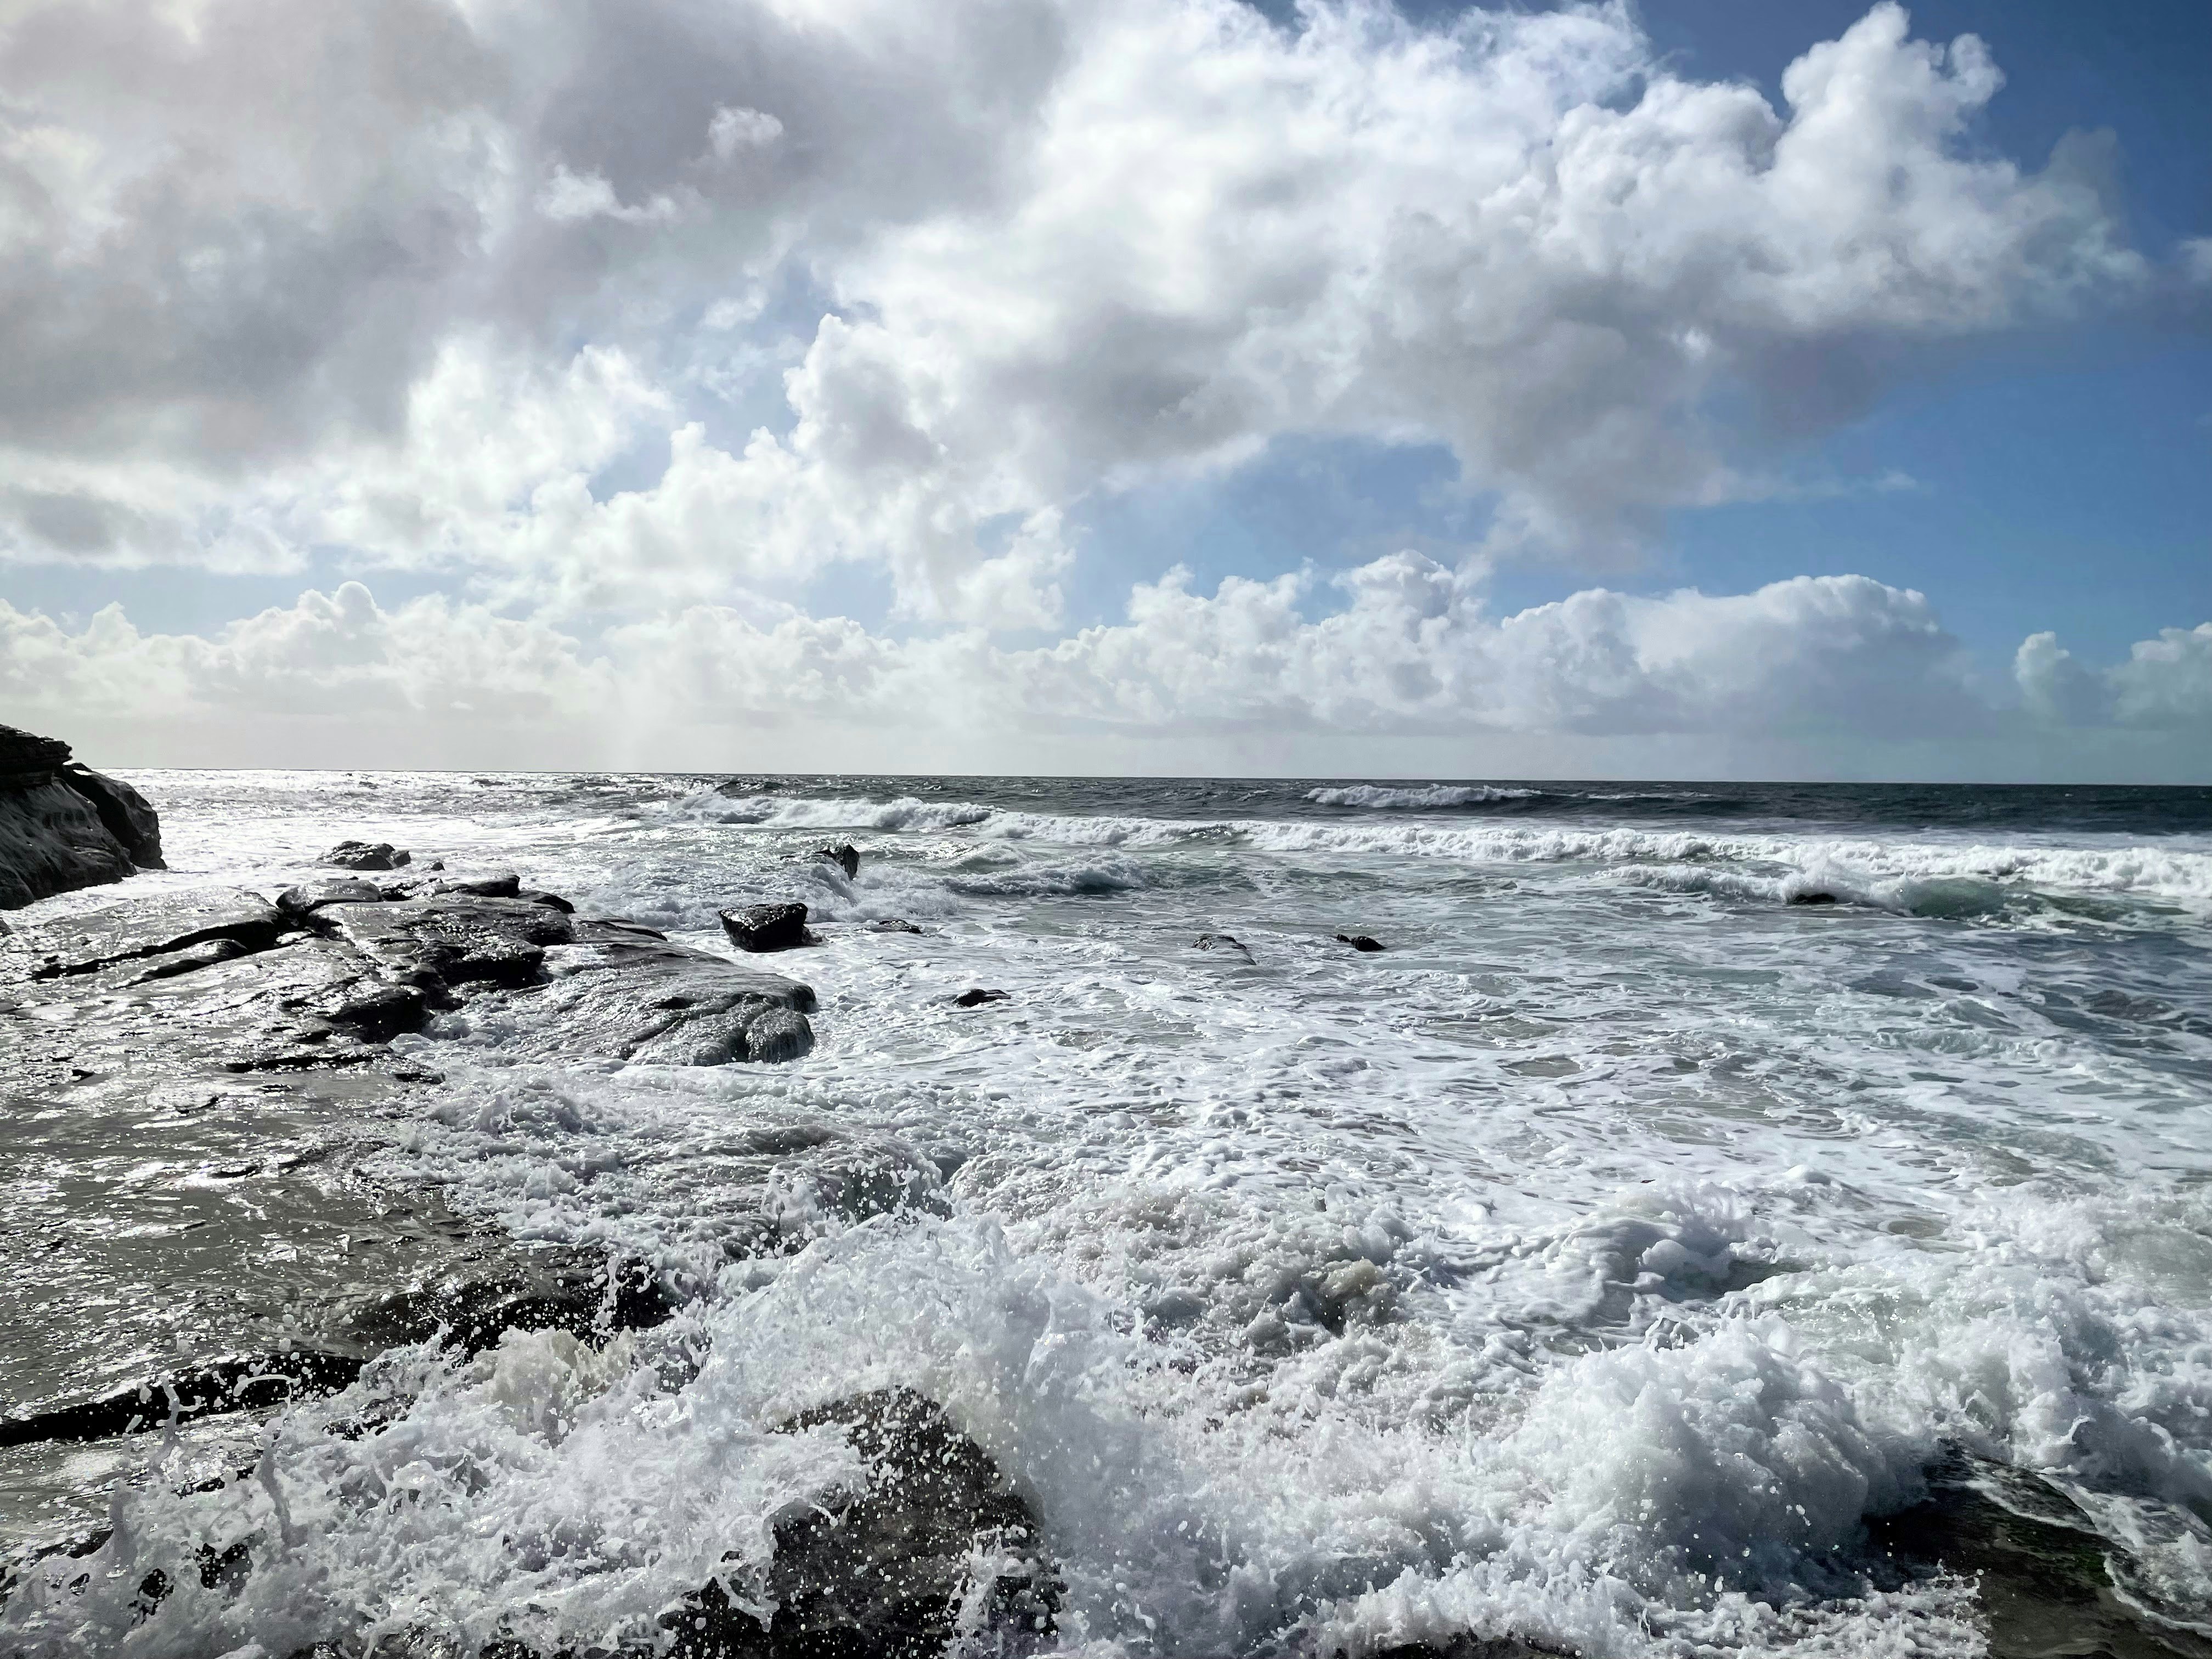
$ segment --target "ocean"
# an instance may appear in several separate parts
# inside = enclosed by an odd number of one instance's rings
[[[0,1652],[264,1656],[318,1639],[462,1655],[499,1636],[544,1653],[647,1643],[654,1616],[848,1468],[834,1437],[767,1432],[810,1406],[897,1384],[938,1401],[1030,1504],[1063,1587],[1047,1650],[1105,1656],[1368,1653],[1474,1635],[1593,1656],[2212,1654],[2212,789],[159,771],[128,774],[160,810],[173,869],[35,907],[67,915],[147,890],[286,887],[340,838],[391,841],[458,868],[505,867],[577,904],[721,952],[720,908],[796,898],[822,943],[768,962],[815,988],[815,1049],[793,1065],[675,1067],[517,1058],[499,1018],[457,1013],[395,1045],[440,1081],[404,1114],[303,1114],[280,1150],[331,1167],[331,1206],[366,1182],[433,1193],[454,1217],[534,1246],[590,1247],[645,1263],[682,1309],[599,1350],[511,1342],[477,1363],[410,1349],[351,1389],[249,1426],[253,1479],[191,1478],[238,1443],[149,1433],[76,1465],[0,1462],[9,1545],[78,1521],[213,1559],[250,1530],[282,1540],[236,1595],[178,1595],[127,1631],[62,1589],[0,1607]],[[57,1395],[131,1323],[190,1305],[158,1287],[164,1215],[227,1158],[220,1110],[124,1150],[13,1136],[9,1201],[67,1231],[148,1227],[151,1309],[16,1256],[24,1310],[0,1333],[0,1370]],[[820,1125],[871,1146],[904,1199],[848,1205],[800,1182],[784,1195],[791,1247],[764,1254],[732,1196],[775,1136],[799,1145]],[[210,1270],[277,1318],[295,1237],[272,1211]],[[860,848],[857,876],[810,854],[830,837]]]

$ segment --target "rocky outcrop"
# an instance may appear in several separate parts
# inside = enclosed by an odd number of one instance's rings
[[[66,742],[0,725],[0,909],[21,908],[56,893],[121,880],[140,868],[163,868],[157,815],[137,789],[74,763]]]
[[[599,1058],[691,1065],[791,1060],[811,1048],[813,991],[793,981],[671,943],[650,929],[617,921],[578,921],[564,900],[387,887],[352,878],[287,890],[275,906],[247,892],[162,896],[28,927],[0,943],[0,983],[16,982],[25,1000],[70,1004],[54,1013],[89,1032],[110,1031],[121,1051],[154,1039],[174,1059],[231,1073],[362,1065],[398,1034],[422,1029],[433,1016],[487,999],[514,1027],[503,1052],[520,1058]],[[440,886],[513,888],[512,878]]]
[[[765,903],[718,913],[726,935],[738,948],[751,953],[773,952],[820,942],[806,927],[808,910],[803,902]]]
[[[132,786],[94,771],[79,763],[72,762],[62,769],[62,781],[83,797],[91,805],[102,824],[139,869],[165,869],[158,816],[143,794]]]

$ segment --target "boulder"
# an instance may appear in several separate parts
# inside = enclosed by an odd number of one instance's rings
[[[842,842],[817,848],[813,855],[816,859],[835,864],[842,870],[848,879],[856,878],[860,860],[860,853],[850,842]]]
[[[909,1389],[871,1392],[804,1413],[783,1426],[787,1431],[841,1428],[867,1470],[863,1483],[787,1516],[777,1523],[763,1599],[775,1607],[765,1628],[712,1583],[662,1620],[673,1638],[670,1653],[688,1659],[783,1656],[809,1659],[937,1659],[963,1637],[963,1651],[1028,1651],[1048,1645],[1062,1592],[1055,1574],[1041,1555],[1037,1527],[1028,1508],[981,1448],[953,1428],[940,1408]]]
[[[1334,936],[1337,942],[1343,943],[1361,952],[1382,951],[1386,947],[1380,942],[1370,936],[1339,933]]]
[[[957,1006],[968,1009],[1010,999],[1010,993],[997,988],[971,988],[951,999]]]
[[[343,868],[376,871],[390,870],[410,865],[411,854],[386,842],[369,843],[349,840],[339,843],[323,856],[320,863]]]
[[[808,912],[804,903],[787,902],[756,905],[718,913],[726,935],[739,949],[754,953],[765,953],[818,943],[818,939],[805,926]]]

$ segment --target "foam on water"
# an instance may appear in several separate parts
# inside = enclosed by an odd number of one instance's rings
[[[1376,810],[1430,811],[1513,800],[1529,800],[1540,798],[1540,791],[1525,788],[1502,788],[1490,785],[1439,785],[1414,787],[1363,785],[1312,789],[1304,799],[1322,805],[1355,807]]]
[[[500,848],[537,881],[717,949],[720,905],[800,896],[830,941],[790,963],[819,993],[817,1050],[797,1066],[699,1070],[509,1063],[497,1021],[456,1016],[422,1039],[448,1086],[381,1165],[526,1238],[603,1244],[642,1258],[694,1300],[674,1322],[594,1354],[560,1337],[517,1335],[473,1364],[399,1350],[346,1394],[282,1419],[252,1478],[179,1496],[155,1482],[119,1503],[108,1549],[18,1589],[0,1633],[22,1651],[199,1654],[422,1632],[559,1644],[650,1642],[659,1613],[713,1575],[756,1602],[775,1518],[852,1474],[838,1431],[769,1432],[799,1409],[896,1382],[936,1399],[1018,1484],[1066,1583],[1060,1645],[1084,1653],[1212,1655],[1516,1633],[1597,1654],[1983,1652],[1972,1583],[1898,1577],[1863,1553],[1864,1518],[1917,1503],[1943,1460],[1976,1457],[2030,1476],[2094,1522],[2122,1595],[2177,1626],[2203,1627],[2212,1598],[2212,1030],[2204,912],[2212,854],[2193,842],[2027,835],[2003,848],[1954,836],[1422,818],[1399,801],[1346,802],[1388,818],[1086,815],[873,791],[728,796],[659,779],[622,788],[381,780],[386,817],[283,780],[239,779],[173,831],[189,879],[274,879],[342,829],[476,856]],[[765,1137],[830,1131],[891,1174],[908,1202],[890,1214],[801,1183],[760,1197],[740,1178]],[[240,1586],[202,1588],[194,1562],[252,1536],[257,1566]],[[806,856],[824,829],[868,830],[859,878]],[[1200,932],[1234,933],[1254,960],[1192,948]],[[139,1586],[156,1565],[179,1587],[149,1614]],[[968,984],[1011,994],[973,1012],[950,999]],[[1391,948],[1355,955],[1336,932],[1372,931]],[[888,915],[925,922],[919,936],[855,926]],[[757,1253],[762,1202],[789,1247]]]

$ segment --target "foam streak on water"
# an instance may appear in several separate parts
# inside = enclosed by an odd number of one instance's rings
[[[1598,1654],[1982,1652],[1982,1612],[1966,1579],[1883,1576],[1863,1523],[1920,1501],[1931,1468],[1966,1458],[2026,1473],[2097,1526],[2121,1595],[2172,1626],[2212,1631],[2212,822],[2202,795],[1512,785],[1086,785],[1016,781],[148,774],[180,883],[279,884],[341,836],[394,840],[456,862],[512,862],[537,884],[719,950],[718,907],[798,896],[827,941],[790,963],[820,994],[817,1049],[797,1066],[692,1070],[510,1064],[497,1025],[455,1018],[425,1039],[449,1087],[383,1161],[525,1237],[617,1245],[699,1297],[673,1324],[592,1354],[562,1339],[516,1339],[471,1364],[400,1351],[347,1394],[284,1419],[255,1478],[185,1497],[151,1488],[119,1504],[107,1575],[82,1588],[19,1592],[0,1631],[26,1651],[201,1654],[410,1631],[556,1644],[649,1641],[659,1610],[718,1571],[741,1597],[779,1515],[850,1471],[836,1432],[765,1433],[795,1410],[894,1382],[931,1395],[1018,1483],[1067,1582],[1061,1643],[1097,1655],[1252,1653],[1515,1632]],[[750,1133],[827,1121],[902,1149],[930,1202],[866,1221],[811,1213],[812,1245],[770,1261],[737,1251],[725,1180]],[[147,1565],[252,1535],[283,1540],[240,1592],[183,1583],[150,1618],[132,1601]],[[833,829],[863,848],[859,877],[804,856]],[[975,1011],[950,1000],[971,985],[1011,994]],[[1253,957],[1194,946],[1225,932]]]

